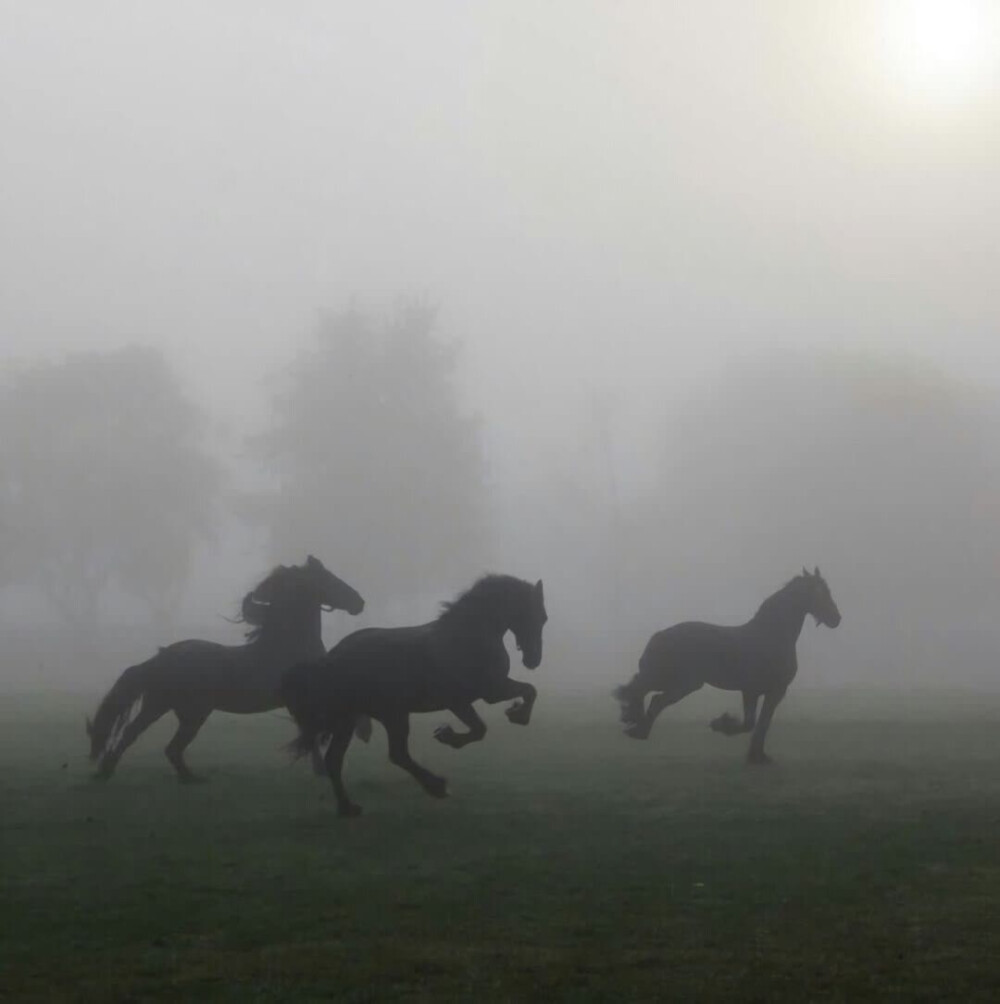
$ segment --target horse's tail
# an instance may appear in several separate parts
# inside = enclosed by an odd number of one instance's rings
[[[101,702],[93,719],[86,718],[86,729],[90,742],[90,759],[97,759],[108,747],[109,743],[127,723],[136,704],[142,699],[147,681],[148,670],[153,658],[144,663],[132,666],[123,671]]]
[[[299,730],[299,735],[285,747],[294,758],[298,759],[314,750],[329,730],[322,725],[318,701],[312,693],[311,676],[316,667],[308,663],[298,663],[283,674],[280,691],[281,698]]]

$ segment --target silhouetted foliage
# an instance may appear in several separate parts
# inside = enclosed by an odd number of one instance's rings
[[[101,596],[112,583],[141,599],[157,618],[172,615],[188,576],[195,547],[211,533],[221,481],[219,465],[202,450],[203,420],[182,392],[177,380],[160,351],[131,346],[117,351],[73,354],[57,362],[36,363],[10,372],[0,388],[0,524],[4,536],[4,582],[32,583],[40,588],[61,614],[77,624],[90,624],[99,616]]]
[[[370,596],[383,600],[422,593],[437,596],[478,571],[484,533],[483,461],[477,420],[463,413],[455,384],[457,348],[435,336],[435,310],[421,304],[407,302],[381,321],[353,308],[323,319],[312,347],[301,352],[291,370],[288,386],[277,398],[275,427],[256,443],[276,483],[275,493],[264,499],[257,513],[269,528],[275,556],[312,549]]]

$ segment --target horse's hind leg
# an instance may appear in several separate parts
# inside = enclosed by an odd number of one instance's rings
[[[321,776],[327,773],[325,762],[324,751],[322,743],[322,739],[318,739],[310,751],[310,759],[312,767],[314,773]]]
[[[140,711],[136,716],[123,730],[116,744],[110,749],[105,752],[101,758],[96,776],[101,779],[106,780],[112,776],[119,761],[124,753],[148,727],[156,722],[167,710],[166,706],[156,704],[145,696]]]
[[[747,759],[749,764],[767,764],[771,762],[770,758],[764,753],[764,743],[774,712],[785,694],[785,689],[765,693],[762,709],[751,738]]]
[[[727,712],[712,720],[709,725],[713,730],[731,736],[754,731],[756,720],[759,694],[743,691],[743,720],[742,724],[732,715]]]
[[[704,685],[701,681],[694,681],[687,679],[677,679],[672,681],[661,691],[654,694],[649,703],[648,709],[643,717],[633,724],[628,726],[625,731],[628,736],[637,739],[647,739],[654,723],[659,714],[666,708],[699,689]]]
[[[195,711],[174,709],[180,723],[177,730],[165,749],[165,754],[177,773],[178,779],[182,782],[188,783],[202,780],[191,771],[184,760],[184,751],[193,740],[212,711],[200,710]]]
[[[367,715],[360,715],[356,721],[354,733],[356,737],[366,744],[370,741],[372,734],[372,723],[371,718]]]
[[[408,714],[392,714],[381,719],[387,731],[389,747],[389,758],[391,762],[405,770],[413,776],[429,795],[440,799],[448,795],[446,779],[434,774],[413,760],[408,750],[409,718]]]
[[[332,728],[330,741],[324,759],[327,774],[330,778],[337,802],[338,814],[343,817],[355,817],[360,815],[362,811],[361,807],[350,800],[342,779],[342,770],[344,757],[350,743],[355,724],[353,720],[350,717],[337,721]]]

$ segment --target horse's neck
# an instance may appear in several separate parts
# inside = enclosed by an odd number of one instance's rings
[[[476,611],[467,611],[464,617],[445,617],[442,622],[447,630],[457,636],[468,638],[474,637],[479,638],[488,643],[493,643],[502,645],[502,641],[509,628],[504,619],[488,609],[484,609]]]
[[[786,593],[784,590],[765,601],[750,623],[756,626],[780,634],[782,639],[796,643],[803,627],[807,611],[804,603],[800,597],[793,592]]]

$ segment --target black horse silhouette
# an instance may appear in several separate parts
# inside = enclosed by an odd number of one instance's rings
[[[302,756],[330,738],[324,761],[334,789],[340,816],[357,816],[362,809],[350,800],[341,778],[343,760],[357,717],[368,714],[387,729],[390,761],[408,771],[432,797],[447,796],[446,781],[412,760],[408,747],[410,713],[449,710],[469,729],[461,733],[446,725],[435,731],[437,740],[456,749],[483,738],[487,727],[471,705],[480,698],[490,703],[518,699],[506,712],[510,722],[527,726],[536,697],[534,686],[509,679],[510,660],[502,639],[508,630],[513,631],[525,668],[534,669],[541,663],[543,627],[547,619],[541,580],[534,585],[510,576],[488,575],[444,609],[435,621],[419,626],[385,629],[367,628],[347,636],[321,660],[296,666],[285,674],[281,694],[301,733],[289,749]]]
[[[100,704],[93,721],[87,721],[91,759],[100,759],[98,777],[110,778],[124,753],[146,728],[173,709],[180,725],[164,751],[182,781],[197,780],[184,761],[183,753],[214,709],[246,715],[275,709],[282,704],[279,692],[282,672],[303,659],[321,657],[325,652],[321,632],[321,611],[343,610],[355,616],[365,608],[361,595],[326,569],[322,562],[310,555],[303,566],[279,566],[243,598],[240,620],[251,626],[245,645],[229,646],[203,640],[187,640],[168,645],[147,661],[124,670]]]
[[[756,764],[771,762],[764,752],[764,741],[775,710],[797,672],[796,644],[807,614],[811,614],[818,623],[835,629],[842,617],[818,568],[812,574],[805,570],[764,601],[753,618],[743,625],[730,627],[687,621],[652,635],[639,662],[639,671],[630,682],[614,692],[622,707],[621,719],[626,725],[626,735],[645,740],[660,712],[706,684],[722,689],[743,691],[743,723],[727,713],[711,721],[712,729],[728,735],[752,732],[747,761]],[[655,691],[647,710],[644,706],[645,695]],[[764,702],[758,719],[757,706],[761,695]]]

